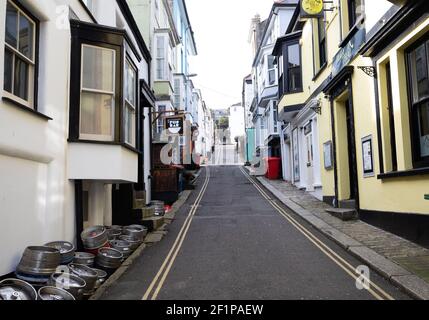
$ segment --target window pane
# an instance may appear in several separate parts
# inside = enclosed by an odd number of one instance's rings
[[[86,92],[82,92],[81,99],[81,127],[80,132],[81,134],[109,136],[113,138],[113,116],[112,118],[114,100],[112,95],[100,94]]]
[[[164,37],[157,37],[157,57],[164,57],[165,52],[164,47],[165,49],[164,42]]]
[[[125,97],[134,107],[136,104],[136,73],[128,61],[126,63],[126,72],[125,93]]]
[[[301,78],[300,55],[300,51],[299,44],[295,44],[297,45],[292,45],[288,47],[288,79],[289,91],[295,91],[300,89],[301,85]]]
[[[289,66],[292,67],[299,66],[300,64],[300,53],[299,46],[297,43],[296,45],[292,45],[288,47],[288,58]]]
[[[429,95],[429,81],[428,72],[427,53],[426,46],[423,44],[412,52],[410,54],[410,58],[412,83],[413,101],[416,102]]]
[[[28,80],[29,66],[27,63],[15,56],[15,62],[14,85],[14,95],[19,97],[24,100],[28,101]]]
[[[275,70],[270,70],[269,73],[269,84],[272,85],[274,84],[276,80],[275,77]]]
[[[268,69],[273,69],[274,67],[274,63],[275,57],[270,55],[269,57],[268,55]]]
[[[12,6],[8,1],[7,5],[6,24],[6,42],[10,45],[15,48],[17,47],[17,34],[18,30],[17,26],[18,20],[18,13],[14,6]]]
[[[133,108],[127,104],[125,110],[125,141],[130,144],[133,145],[135,144],[135,112]]]
[[[419,107],[418,111],[419,127],[420,143],[420,147],[421,157],[428,157],[429,155],[429,102],[427,102]]]
[[[115,52],[111,50],[95,47],[83,46],[83,88],[99,90],[109,92],[114,92],[115,58]]]
[[[21,14],[20,13],[19,25],[20,23],[19,30],[19,50],[20,52],[31,60],[33,59],[33,34],[34,36],[33,29],[34,27],[32,22],[29,21],[26,17]]]
[[[9,91],[7,92],[12,93],[13,65],[13,55],[10,51],[6,49],[5,52],[5,61],[4,70],[5,68],[4,75],[4,90]]]

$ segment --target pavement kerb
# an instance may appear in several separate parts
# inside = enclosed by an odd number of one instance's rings
[[[89,300],[99,300],[109,287],[111,287],[116,281],[120,279],[123,275],[133,263],[143,252],[147,245],[146,243],[143,243],[128,259],[124,261],[120,268],[118,268],[108,280],[101,286],[97,290],[90,298]],[[165,218],[171,223],[174,219],[175,215],[181,208],[185,204],[192,192],[188,190],[183,192],[178,200],[173,205],[172,210],[168,213],[172,218]]]
[[[389,260],[383,256],[323,221],[310,212],[289,200],[278,190],[261,177],[255,178],[288,208],[308,222],[315,228],[345,249],[350,253],[370,266],[384,277],[415,298],[421,300],[429,300],[429,284],[425,281],[417,276],[412,274],[397,264]]]

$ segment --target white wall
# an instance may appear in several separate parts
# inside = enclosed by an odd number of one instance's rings
[[[39,72],[38,111],[54,119],[49,122],[2,100],[0,102],[0,239],[1,245],[0,275],[13,271],[25,247],[29,245],[41,245],[48,241],[61,240],[73,241],[75,232],[74,214],[74,185],[66,176],[66,151],[68,132],[68,94],[69,78],[70,36],[69,30],[60,24],[56,4],[70,3],[77,14],[82,13],[81,19],[89,21],[77,1],[56,1],[43,0],[22,2],[40,19]],[[6,1],[0,1],[0,20],[3,25],[5,19]],[[3,48],[0,53],[0,74],[3,75],[4,61],[4,54]],[[0,47],[4,48],[4,28],[0,33]],[[0,88],[3,88],[3,77],[0,77]],[[4,91],[0,90],[0,96]]]
[[[74,182],[69,179],[67,168],[68,161],[69,99],[70,59],[70,29],[61,22],[68,21],[68,15],[62,19],[61,11],[56,11],[63,5],[69,5],[82,21],[92,22],[78,0],[23,0],[22,3],[40,20],[38,96],[38,111],[53,119],[49,121],[0,99],[0,244],[0,276],[12,272],[15,268],[25,247],[31,245],[42,245],[47,242],[60,240],[75,241]],[[103,5],[96,14],[102,23],[115,26],[117,8],[114,0],[102,0]],[[101,183],[96,189],[94,202],[104,203],[103,210],[112,211],[109,206],[111,186]],[[136,169],[129,157],[124,156],[121,165],[127,167],[123,175],[130,181],[135,180],[130,171]],[[0,1],[0,23],[4,26],[5,18],[6,1]],[[139,68],[143,78],[147,80],[148,64],[143,60]],[[0,53],[0,75],[4,74],[4,49]],[[96,216],[92,217],[95,222],[109,222],[109,214],[104,216],[102,221]],[[0,48],[4,48],[4,28],[0,30]],[[82,159],[73,159],[84,169],[86,164]],[[3,77],[0,77],[0,88],[3,88]],[[145,136],[147,140],[149,135],[146,131]],[[0,89],[0,97],[4,93]],[[150,127],[146,122],[146,128]]]

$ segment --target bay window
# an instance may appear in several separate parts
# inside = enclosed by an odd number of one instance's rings
[[[412,49],[408,51],[408,75],[410,103],[410,108],[412,135],[413,156],[415,167],[425,167],[429,166],[429,40],[426,40],[415,45]]]
[[[35,105],[34,97],[35,89],[36,52],[36,22],[17,5],[11,1],[7,1],[6,10],[5,41],[4,58],[4,96],[13,100],[27,107],[34,109]]]
[[[137,133],[139,129],[138,114],[138,71],[137,67],[140,57],[136,55],[137,49],[127,41],[125,31],[119,30],[112,30],[111,28],[75,20],[70,21],[72,35],[71,58],[70,103],[70,119],[69,142],[95,142],[109,144],[119,144],[135,150],[137,143]]]

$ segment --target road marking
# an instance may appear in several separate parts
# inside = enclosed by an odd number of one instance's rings
[[[365,289],[378,300],[394,300],[394,298],[374,283],[364,276],[357,272],[355,268],[319,239],[295,219],[273,200],[268,195],[245,171],[241,166],[240,170],[243,174],[254,186],[269,203],[287,220],[320,250],[348,274],[357,281],[359,278],[365,280],[369,284],[369,288]]]
[[[141,300],[156,300],[159,293],[162,288],[164,283],[179,252],[182,246],[194,216],[204,195],[209,183],[210,179],[210,168],[205,166],[206,170],[206,178],[204,184],[191,208],[191,209],[173,245],[164,261],[156,275],[152,281],[145,294]],[[158,282],[159,278],[161,280]]]

